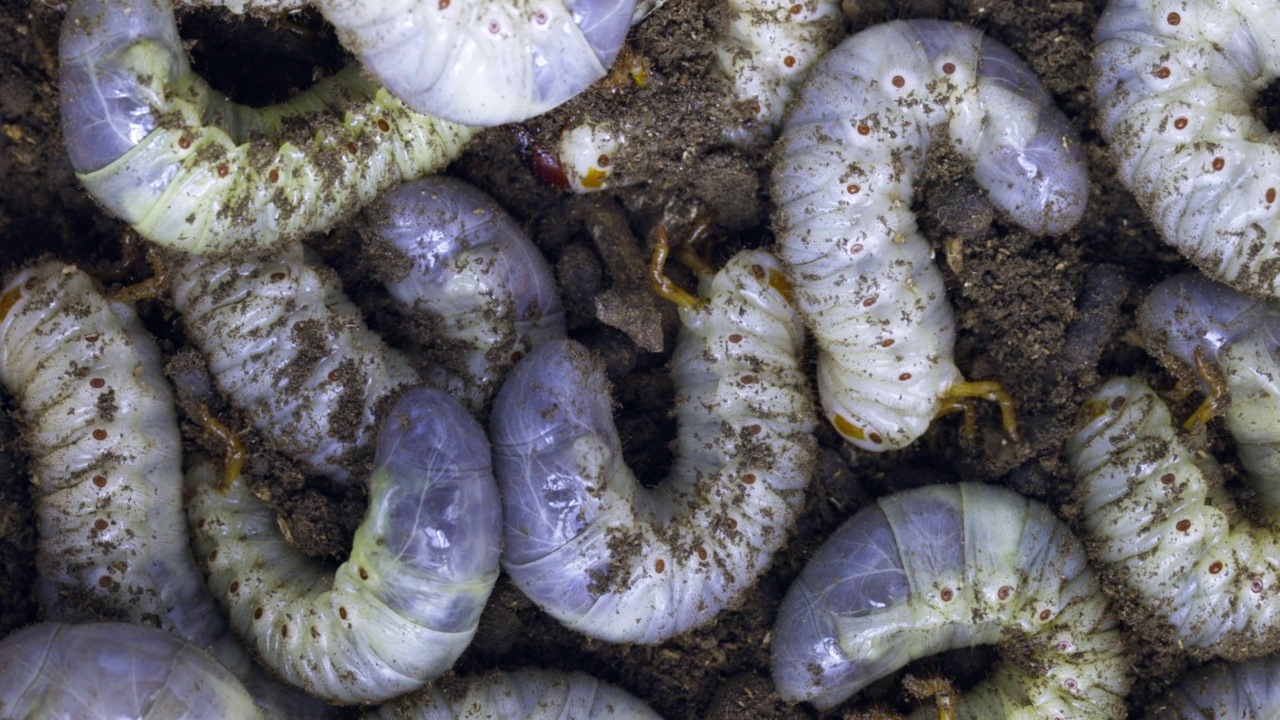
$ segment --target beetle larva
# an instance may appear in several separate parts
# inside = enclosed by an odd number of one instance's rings
[[[1280,643],[1280,631],[1273,594],[1280,585],[1280,539],[1273,530],[1253,522],[1225,496],[1220,484],[1209,482],[1198,453],[1178,437],[1165,404],[1144,383],[1128,378],[1116,378],[1103,385],[1084,405],[1080,427],[1067,439],[1066,454],[1075,481],[1081,524],[1091,538],[1091,557],[1118,570],[1145,608],[1168,621],[1173,639],[1181,645],[1232,659],[1256,656],[1275,650]]]
[[[1280,283],[1274,267],[1280,256],[1280,222],[1276,222],[1277,192],[1280,187],[1280,144],[1253,107],[1259,93],[1276,79],[1280,49],[1273,29],[1280,16],[1274,3],[1168,2],[1164,0],[1111,0],[1101,18],[1096,33],[1098,43],[1094,64],[1098,73],[1095,88],[1100,128],[1116,154],[1120,179],[1132,191],[1162,236],[1210,277],[1256,295],[1280,295]]]
[[[544,610],[575,630],[609,641],[654,643],[707,623],[752,585],[783,541],[801,506],[813,464],[815,420],[807,381],[799,360],[804,335],[777,260],[765,252],[750,251],[740,253],[702,287],[706,304],[681,308],[682,330],[672,362],[678,429],[671,474],[655,489],[643,489],[623,461],[604,370],[584,347],[571,341],[553,341],[531,352],[511,373],[495,401],[490,423],[497,476],[502,487],[506,527],[503,567],[519,587]]]
[[[1162,697],[1153,702],[1146,716],[1155,720],[1249,720],[1273,717],[1280,711],[1280,657],[1272,656],[1234,663],[1216,661],[1196,669]]]
[[[866,686],[917,659],[958,647],[1005,643],[1014,650],[981,683],[962,694],[955,704],[955,718],[1109,719],[1123,716],[1129,679],[1119,631],[1079,540],[1044,506],[1003,488],[964,483],[928,487],[884,497],[846,521],[814,555],[782,600],[773,639],[775,684],[786,701],[807,701],[822,709],[832,708]],[[922,708],[913,718],[927,717],[930,710]]]
[[[497,575],[502,517],[486,439],[478,423],[455,401],[439,390],[418,387],[403,394],[381,425],[370,489],[370,508],[357,531],[349,559],[334,572],[293,549],[278,531],[275,512],[253,496],[241,480],[224,492],[218,489],[218,475],[208,463],[196,465],[188,474],[188,513],[196,554],[207,562],[210,589],[230,610],[232,625],[257,651],[264,664],[293,685],[337,704],[376,703],[413,690],[446,670],[469,644]]]
[[[444,352],[432,354],[437,362],[422,370],[426,383],[445,390],[475,413],[485,407],[514,363],[531,349],[565,334],[565,319],[551,270],[544,258],[512,218],[486,194],[459,180],[434,176],[409,183],[379,198],[369,209],[370,227],[366,232],[366,254],[394,257],[385,286],[404,312],[425,319],[435,331],[435,338]]]
[[[581,673],[565,673],[547,670],[527,669],[509,672],[492,672],[468,679],[465,692],[459,695],[444,692],[439,688],[385,704],[365,716],[366,720],[470,720],[563,718],[577,720],[660,720],[659,716],[641,701],[622,689]]]
[[[357,308],[348,300],[332,270],[310,259],[304,246],[294,244],[277,257],[257,254],[233,261],[191,255],[173,274],[171,291],[191,341],[201,350],[220,389],[232,403],[248,412],[259,431],[274,439],[285,453],[308,464],[312,470],[346,482],[374,431],[378,410],[399,390],[422,382],[406,358],[367,328]],[[354,411],[360,422],[352,423],[346,415]]]
[[[240,681],[205,650],[164,630],[121,623],[96,623],[81,625],[43,623],[19,630],[0,642],[0,717],[74,720],[82,718],[162,718],[194,720],[259,719],[263,716]]]
[[[59,51],[63,133],[77,177],[98,201],[149,240],[190,252],[226,252],[275,244],[327,229],[390,186],[443,168],[469,139],[474,130],[410,111],[386,91],[371,84],[352,66],[283,104],[257,109],[237,105],[211,88],[193,72],[178,34],[171,0],[75,0],[64,19]]]
[[[816,66],[789,111],[771,181],[779,255],[789,269],[798,305],[819,346],[818,387],[824,410],[838,431],[861,449],[879,451],[904,447],[921,435],[945,403],[961,396],[992,394],[964,382],[952,359],[955,327],[942,276],[910,210],[914,184],[933,134],[942,134],[974,167],[977,181],[1014,221],[1034,232],[1059,233],[1071,228],[1083,215],[1088,191],[1083,156],[1075,132],[1027,67],[1012,52],[973,29],[947,22],[918,20],[886,23],[858,33],[827,54]],[[1013,416],[1008,406],[1006,428]]]

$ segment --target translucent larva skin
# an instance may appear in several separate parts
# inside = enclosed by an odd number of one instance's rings
[[[456,358],[424,370],[427,383],[445,390],[475,413],[485,407],[516,360],[533,348],[565,334],[565,317],[549,264],[516,223],[493,199],[463,181],[437,176],[408,183],[378,200],[369,210],[373,221],[366,235],[367,251],[379,254],[398,253],[408,267],[385,286],[404,311],[425,318],[436,329],[439,344],[458,351]]]
[[[1118,377],[1103,385],[1086,403],[1081,427],[1067,438],[1066,455],[1076,482],[1081,524],[1091,538],[1091,556],[1097,561],[1119,570],[1150,612],[1169,621],[1174,640],[1184,646],[1235,659],[1260,655],[1280,647],[1280,608],[1273,596],[1280,584],[1280,541],[1274,531],[1253,523],[1229,502],[1218,483],[1208,482],[1196,448],[1188,447],[1175,432],[1166,406],[1143,382]]]
[[[680,311],[683,325],[672,364],[678,426],[671,474],[655,489],[643,489],[623,461],[604,370],[579,343],[555,340],[531,352],[511,373],[495,401],[490,423],[497,475],[502,486],[506,528],[503,567],[533,601],[570,628],[607,641],[655,643],[707,623],[751,586],[783,541],[799,510],[812,468],[814,415],[808,385],[799,361],[803,332],[777,262],[765,252],[751,251],[738,254],[704,286],[705,309]]]
[[[568,673],[546,670],[527,669],[510,672],[493,672],[469,679],[464,694],[444,693],[439,689],[386,704],[364,716],[368,720],[556,720],[563,718],[578,720],[661,720],[659,716],[641,701],[620,688],[580,673]]]
[[[316,4],[336,28],[344,45],[358,56],[363,65],[411,108],[461,124],[490,126],[523,120],[543,113],[567,101],[606,74],[630,27],[635,0],[518,0],[510,3],[473,0],[387,0],[379,3],[362,0],[317,0]]]
[[[1271,3],[1149,0],[1111,0],[1095,31],[1098,43],[1094,64],[1098,73],[1095,88],[1101,129],[1117,158],[1119,177],[1138,199],[1162,236],[1210,277],[1260,297],[1280,295],[1280,283],[1274,267],[1280,255],[1280,223],[1275,222],[1280,188],[1280,145],[1253,108],[1259,92],[1280,75],[1280,8]]]
[[[882,498],[847,521],[818,550],[784,597],[774,632],[773,678],[783,698],[827,709],[914,660],[953,648],[1007,642],[1017,650],[988,673],[986,680],[962,694],[956,704],[956,718],[1107,719],[1123,716],[1129,680],[1120,634],[1079,540],[1044,506],[1003,488],[966,483],[927,487]],[[922,720],[937,712],[929,706],[911,716]]]
[[[1140,309],[1139,320],[1148,348],[1164,359],[1172,358],[1186,368],[1194,367],[1194,354],[1197,347],[1225,379],[1231,400],[1225,415],[1226,426],[1236,441],[1238,456],[1259,499],[1272,512],[1280,511],[1280,408],[1280,359],[1276,355],[1280,342],[1280,305],[1274,299],[1260,300],[1194,273],[1171,278],[1154,287]]]
[[[471,137],[473,129],[410,111],[386,91],[370,83],[352,66],[285,103],[257,110],[238,105],[210,88],[191,68],[179,37],[170,0],[75,0],[64,19],[59,52],[63,133],[77,177],[101,204],[151,241],[190,252],[224,252],[273,245],[327,229],[393,185],[442,169]]]
[[[1236,663],[1214,662],[1197,669],[1165,695],[1151,704],[1152,710],[1145,715],[1152,720],[1250,720],[1273,717],[1280,711],[1280,657],[1271,656]]]
[[[422,382],[405,357],[368,328],[330,269],[311,260],[303,246],[294,244],[277,257],[255,254],[233,262],[192,255],[172,274],[171,293],[190,340],[203,353],[216,383],[230,401],[250,415],[256,428],[276,441],[283,452],[307,464],[311,470],[346,483],[372,435],[379,411],[399,390]],[[360,409],[362,421],[353,427],[346,414]]]
[[[791,108],[779,143],[772,183],[779,256],[787,264],[799,307],[819,346],[818,385],[824,411],[845,438],[864,450],[880,451],[904,447],[924,432],[941,405],[941,396],[962,377],[953,362],[954,321],[941,274],[911,210],[913,185],[933,136],[939,133],[975,165],[976,178],[996,206],[1034,233],[1062,233],[1077,222],[1086,208],[1087,186],[1083,156],[1076,135],[1034,76],[1013,53],[974,29],[946,22],[917,20],[886,23],[856,34],[827,54],[815,67]]]
[[[188,511],[195,551],[207,561],[209,586],[230,611],[232,625],[257,651],[264,664],[288,682],[332,703],[378,703],[418,688],[447,669],[469,644],[498,573],[501,512],[486,439],[480,425],[458,404],[438,389],[418,388],[405,393],[390,412],[378,435],[375,469],[370,479],[370,507],[355,536],[351,556],[335,572],[294,550],[278,531],[275,513],[252,495],[241,481],[224,493],[217,488],[219,475],[209,464],[199,464],[188,475]]]
[[[163,630],[121,623],[96,623],[81,625],[43,623],[15,632],[0,642],[0,717],[57,720],[221,720],[227,718],[262,719],[262,715],[240,681],[208,653],[197,646]]]

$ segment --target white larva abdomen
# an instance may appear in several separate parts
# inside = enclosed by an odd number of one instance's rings
[[[1275,717],[1280,710],[1280,656],[1270,656],[1234,663],[1217,661],[1196,669],[1162,697],[1150,703],[1146,717],[1152,720],[1250,720]]]
[[[19,630],[0,641],[0,718],[160,718],[196,720],[261,719],[262,714],[240,681],[205,650],[164,630],[121,623],[95,623],[80,625],[42,623]]]
[[[514,363],[531,349],[565,335],[565,318],[549,264],[512,218],[489,196],[459,180],[437,176],[408,183],[378,199],[369,209],[370,226],[366,232],[366,254],[397,257],[393,277],[384,284],[405,313],[424,319],[435,331],[439,362],[422,370],[427,383],[445,390],[474,413],[485,407]]]
[[[1099,74],[1095,88],[1100,127],[1117,158],[1120,178],[1136,197],[1163,236],[1209,276],[1255,295],[1280,295],[1275,266],[1280,258],[1280,223],[1276,222],[1280,184],[1280,145],[1253,108],[1259,92],[1280,75],[1280,36],[1274,32],[1280,21],[1280,8],[1269,4],[1112,0],[1099,21],[1094,65]]]
[[[776,260],[762,251],[738,253],[703,289],[709,304],[701,310],[681,309],[683,326],[672,363],[678,425],[672,472],[656,489],[643,489],[623,460],[604,371],[585,348],[571,341],[555,341],[533,351],[511,372],[495,403],[490,422],[497,475],[502,486],[506,527],[503,566],[516,584],[540,607],[573,629],[608,641],[655,643],[707,623],[751,586],[783,542],[802,505],[813,462],[815,420],[808,386],[799,358],[804,335]]]
[[[421,387],[405,393],[390,411],[378,435],[369,509],[355,536],[350,557],[335,572],[294,550],[278,531],[275,512],[254,497],[241,480],[224,492],[218,490],[219,473],[207,463],[197,464],[187,475],[192,544],[209,569],[209,586],[230,611],[232,626],[255,648],[264,664],[290,683],[331,702],[346,704],[381,702],[421,687],[426,681],[444,672],[469,644],[497,575],[502,517],[487,444],[482,428],[463,408],[441,391]]]
[[[343,293],[333,270],[309,259],[307,249],[295,243],[276,258],[257,253],[235,261],[190,256],[174,272],[170,291],[191,341],[200,349],[216,382],[229,401],[249,414],[255,427],[276,443],[283,452],[307,464],[312,471],[346,482],[372,436],[378,412],[398,390],[422,382],[405,357],[367,328],[358,310]]]
[[[461,124],[490,126],[519,121],[544,113],[568,100],[606,74],[630,27],[635,0],[520,0],[504,2],[485,0],[388,0],[376,3],[364,0],[317,0],[316,4],[337,30],[344,45],[359,57],[365,67],[411,108]]]
[[[1225,381],[1231,402],[1225,414],[1226,426],[1236,442],[1237,454],[1259,500],[1271,511],[1280,510],[1280,359],[1277,355],[1277,342],[1280,338],[1280,305],[1277,300],[1253,298],[1195,273],[1173,277],[1154,287],[1139,311],[1139,322],[1148,349],[1164,360],[1170,356],[1187,369],[1195,367],[1195,352],[1198,347],[1205,359],[1212,363]]]
[[[640,700],[620,688],[584,674],[535,669],[506,672],[495,671],[468,679],[463,693],[446,692],[439,688],[385,704],[364,716],[365,720],[542,720],[564,719],[581,720],[660,720],[659,716]]]
[[[773,640],[773,677],[784,700],[809,702],[822,709],[832,708],[866,686],[917,659],[959,647],[1008,642],[1017,648],[978,685],[963,692],[956,704],[956,718],[1108,719],[1122,716],[1129,681],[1121,636],[1079,540],[1044,506],[1003,488],[964,483],[911,490],[882,498],[847,521],[817,551],[782,600]],[[935,710],[923,707],[913,718],[928,718]]]
[[[470,138],[474,130],[410,111],[401,102],[362,77],[358,68],[349,67],[281,105],[254,109],[232,103],[194,74],[179,38],[170,0],[75,0],[64,20],[59,50],[63,134],[78,178],[98,201],[149,240],[190,252],[223,252],[273,245],[327,229],[381,192],[401,182],[442,169]]]
[[[789,111],[771,181],[779,255],[788,267],[798,306],[819,345],[818,380],[824,411],[844,437],[863,449],[878,451],[904,447],[923,433],[937,412],[948,389],[963,379],[952,358],[955,328],[941,273],[911,211],[915,179],[933,134],[947,136],[957,152],[974,163],[976,177],[995,205],[1033,232],[1058,233],[1069,229],[1083,214],[1088,193],[1083,156],[1076,135],[1037,80],[1014,54],[975,30],[945,21],[886,22],[851,37],[821,59]]]
[[[1280,585],[1280,540],[1274,531],[1252,522],[1233,506],[1217,482],[1210,482],[1201,466],[1206,464],[1195,448],[1186,446],[1173,428],[1167,407],[1144,383],[1128,378],[1116,378],[1103,385],[1084,406],[1081,427],[1068,437],[1065,453],[1075,480],[1082,525],[1091,538],[1091,557],[1118,570],[1149,611],[1168,621],[1174,639],[1182,645],[1232,657],[1256,656],[1274,650],[1280,624],[1275,594]]]

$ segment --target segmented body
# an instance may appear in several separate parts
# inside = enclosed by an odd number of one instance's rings
[[[973,29],[942,21],[893,21],[862,31],[835,48],[818,63],[792,105],[783,130],[772,180],[778,253],[788,268],[798,306],[819,346],[818,387],[824,410],[842,436],[862,449],[877,451],[902,448],[922,434],[939,410],[947,390],[963,379],[953,360],[955,325],[941,273],[911,211],[914,184],[933,136],[947,137],[957,152],[973,162],[977,180],[995,204],[1019,224],[1037,233],[1062,233],[1081,219],[1088,192],[1083,157],[1076,135],[1034,76],[1011,51]]]
[[[1129,682],[1120,634],[1079,540],[1044,506],[1003,488],[965,483],[949,486],[933,486],[886,496],[849,519],[817,551],[783,599],[773,637],[775,683],[784,699],[830,708],[911,661],[953,648],[1002,643],[1013,651],[980,682],[954,700],[956,718],[1042,718],[1055,720],[1122,717]],[[933,708],[922,708],[913,718],[937,717]]]
[[[547,670],[526,669],[510,672],[494,672],[468,679],[464,694],[447,694],[439,689],[386,704],[365,716],[366,720],[467,720],[569,718],[576,720],[660,720],[659,716],[638,699],[617,687],[580,673],[565,673]]]
[[[1256,718],[1274,717],[1280,710],[1280,657],[1272,656],[1234,663],[1214,662],[1196,669],[1163,697],[1151,703],[1147,717],[1157,720],[1252,720]]]
[[[497,475],[502,486],[506,528],[503,566],[515,583],[543,609],[573,629],[609,641],[653,643],[707,623],[749,588],[781,545],[801,506],[812,468],[814,416],[808,386],[799,358],[803,334],[777,261],[765,252],[750,251],[738,254],[704,286],[705,308],[680,310],[683,326],[672,363],[678,430],[671,473],[657,488],[643,489],[623,460],[604,371],[585,348],[570,341],[555,341],[533,351],[513,371],[496,399],[490,423]]]

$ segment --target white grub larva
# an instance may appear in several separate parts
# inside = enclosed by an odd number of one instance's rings
[[[681,308],[682,330],[672,362],[678,430],[671,473],[657,488],[643,489],[623,461],[604,370],[584,347],[571,341],[554,341],[531,352],[511,373],[495,401],[490,423],[497,475],[502,486],[506,528],[503,567],[518,586],[544,610],[574,630],[609,641],[655,643],[707,623],[749,588],[783,542],[801,507],[815,452],[814,416],[808,383],[798,360],[804,335],[777,260],[763,251],[737,254],[719,273],[703,278],[704,303]]]
[[[200,349],[218,386],[231,403],[247,412],[256,428],[277,443],[282,452],[305,463],[309,469],[347,483],[372,435],[379,410],[401,389],[422,383],[406,358],[367,328],[358,310],[344,294],[333,271],[308,257],[309,251],[295,243],[277,257],[257,253],[233,262],[192,255],[173,272],[171,292],[191,342]]]
[[[635,0],[412,0],[314,0],[325,16],[337,29],[341,40],[379,80],[413,109],[460,123],[489,126],[523,120],[546,112],[568,100],[605,75],[619,51],[631,22]]]
[[[1280,710],[1280,657],[1274,655],[1236,663],[1212,662],[1193,671],[1168,693],[1152,702],[1146,717],[1152,720],[1252,720],[1258,718],[1274,718]]]
[[[42,623],[15,632],[0,642],[0,717],[60,719],[93,718],[183,718],[187,720],[259,719],[263,716],[240,681],[205,650],[164,630],[121,623],[95,623],[80,625]]]
[[[622,689],[581,673],[566,673],[547,670],[527,669],[508,672],[493,672],[467,679],[464,693],[445,692],[438,688],[388,703],[365,715],[365,720],[473,720],[562,718],[576,720],[660,720],[659,716],[641,701]]]
[[[1066,454],[1075,482],[1081,524],[1091,538],[1090,551],[1096,561],[1115,569],[1145,608],[1170,623],[1172,638],[1182,646],[1233,659],[1258,656],[1280,647],[1280,617],[1274,595],[1280,584],[1280,538],[1273,529],[1255,523],[1229,501],[1219,483],[1207,477],[1202,449],[1186,445],[1173,428],[1167,407],[1147,385],[1129,378],[1116,378],[1103,385],[1084,405],[1080,427],[1067,439]]]
[[[74,0],[64,20],[59,50],[63,135],[78,178],[99,202],[149,240],[189,252],[224,252],[277,244],[327,229],[391,186],[444,168],[471,136],[474,130],[411,111],[385,90],[371,84],[352,66],[285,103],[258,109],[237,105],[209,87],[191,68],[178,33],[171,0]]]
[[[964,381],[953,360],[955,327],[942,276],[911,209],[915,181],[933,135],[942,134],[974,167],[976,177],[995,205],[1032,232],[1061,233],[1077,223],[1086,207],[1087,187],[1083,155],[1075,133],[1031,72],[1012,52],[973,29],[947,22],[918,20],[883,23],[850,38],[820,60],[792,106],[779,143],[772,184],[779,255],[787,265],[800,310],[819,345],[818,386],[824,410],[842,436],[864,450],[879,451],[904,447],[922,434],[935,416],[959,397],[989,394]],[[1005,425],[1009,430],[1013,413],[1008,406]]]
[[[241,480],[224,491],[218,488],[219,474],[207,463],[198,464],[188,473],[189,509],[193,547],[209,568],[209,586],[230,611],[232,626],[255,647],[264,664],[290,683],[332,703],[378,703],[421,687],[426,681],[444,672],[469,644],[498,573],[502,513],[486,439],[480,426],[464,409],[440,390],[420,388],[406,392],[388,414],[378,435],[368,512],[356,533],[349,559],[334,571],[294,550],[279,532],[275,512],[254,497]]]
[[[773,637],[773,680],[786,701],[807,701],[824,710],[835,706],[861,689],[914,660],[958,647],[1007,643],[1012,651],[980,684],[964,692],[955,703],[955,718],[1109,719],[1123,716],[1129,679],[1119,631],[1079,540],[1047,507],[1002,488],[964,483],[923,488],[882,498],[844,523],[814,555],[783,599]],[[921,708],[913,718],[929,717],[931,709]]]
[[[1188,378],[1188,369],[1195,369],[1209,384],[1210,396],[1189,422],[1206,422],[1214,411],[1229,399],[1225,415],[1226,426],[1236,442],[1237,455],[1260,502],[1270,511],[1280,511],[1280,377],[1280,360],[1277,356],[1277,342],[1280,338],[1280,300],[1254,298],[1195,273],[1172,277],[1153,288],[1140,309],[1139,322],[1148,350]]]
[[[1132,191],[1162,236],[1210,277],[1258,296],[1279,296],[1280,222],[1276,222],[1280,184],[1280,143],[1252,107],[1260,92],[1279,76],[1280,38],[1274,31],[1280,21],[1280,7],[1273,2],[1214,3],[1205,1],[1111,0],[1101,18],[1096,33],[1096,93],[1100,127],[1117,158],[1120,179]]]
[[[531,349],[565,334],[565,317],[549,265],[515,221],[491,198],[463,181],[437,176],[408,183],[378,199],[369,209],[370,224],[365,232],[365,250],[388,278],[385,285],[404,313],[420,318],[434,331],[432,343],[439,348],[422,372],[427,384],[446,390],[474,413],[485,407],[512,366]]]

